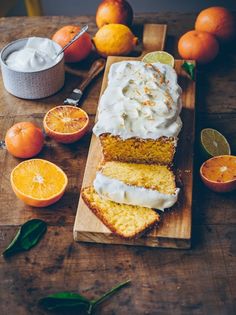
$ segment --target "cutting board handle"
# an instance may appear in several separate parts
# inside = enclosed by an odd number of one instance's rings
[[[144,55],[148,52],[160,50],[164,50],[165,43],[167,30],[167,25],[165,24],[144,24],[143,37],[143,51],[142,55]]]

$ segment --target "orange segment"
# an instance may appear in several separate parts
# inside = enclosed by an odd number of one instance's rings
[[[49,112],[46,118],[46,120],[48,128],[60,133],[72,133],[76,132],[82,128],[85,124],[87,122],[87,118],[84,113],[81,109],[68,106],[60,106],[56,108],[55,108]]]
[[[47,206],[52,204],[61,198],[64,193],[66,187],[68,182],[67,176],[59,167],[52,163],[48,161],[41,159],[30,159],[32,160],[27,160],[17,165],[13,170],[11,174],[11,184],[14,191],[18,198],[25,202],[27,204],[32,206],[41,207]]]
[[[214,129],[210,128],[206,128],[201,130],[201,137],[200,135],[201,144],[208,157],[223,155],[230,155],[231,153],[230,147],[228,142],[224,136],[218,131]]]
[[[81,109],[74,106],[64,105],[66,106],[59,106],[55,107],[47,112],[44,118],[44,128],[46,133],[52,138],[59,142],[66,143],[71,143],[76,141],[80,139],[84,135],[88,128],[88,124],[89,120],[87,113]]]
[[[148,63],[154,63],[158,62],[169,65],[173,67],[175,62],[174,57],[170,54],[164,51],[155,51],[153,52],[147,53],[142,59],[143,62]]]
[[[203,167],[202,170],[202,174],[210,180],[213,181],[220,182],[224,182],[231,181],[235,179],[236,179],[236,157],[232,156],[222,156],[217,158],[211,159],[205,162]]]
[[[234,190],[236,187],[236,156],[226,155],[220,155],[222,156],[217,156],[210,159],[203,163],[200,170],[200,174],[202,179],[206,186],[215,191],[222,192]]]

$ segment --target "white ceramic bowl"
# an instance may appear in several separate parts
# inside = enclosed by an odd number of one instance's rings
[[[0,59],[3,81],[6,90],[10,93],[20,98],[29,99],[37,99],[46,97],[51,95],[55,93],[63,87],[64,83],[65,74],[64,65],[64,54],[62,53],[58,58],[57,63],[45,69],[37,71],[29,72],[14,70],[8,66],[5,62],[9,54],[20,49],[24,47],[28,39],[29,38],[24,38],[12,42],[3,48],[1,52]],[[53,42],[54,46],[57,52],[62,49],[57,43]]]

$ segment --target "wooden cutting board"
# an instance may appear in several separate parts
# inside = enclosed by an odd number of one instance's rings
[[[177,72],[179,83],[183,90],[182,98],[183,104],[181,115],[183,123],[183,127],[180,134],[175,161],[181,192],[178,202],[172,209],[167,211],[162,216],[161,224],[148,234],[140,238],[133,240],[124,240],[114,235],[89,209],[80,196],[73,232],[75,241],[114,244],[139,245],[155,247],[184,248],[189,248],[191,244],[192,189],[193,171],[193,155],[194,133],[195,95],[195,84],[181,68],[183,60],[175,60],[175,68]],[[143,55],[147,52],[158,50],[163,50],[166,36],[166,25],[150,24],[144,25],[143,42]],[[84,187],[91,185],[95,177],[97,167],[102,158],[101,148],[97,137],[93,135],[91,140],[89,152],[82,185]],[[121,57],[108,57],[101,90],[101,95],[107,85],[108,74],[111,64],[123,60],[137,60],[141,58]]]

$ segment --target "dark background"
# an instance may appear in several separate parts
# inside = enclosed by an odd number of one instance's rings
[[[161,12],[165,11],[184,12],[197,12],[207,7],[212,6],[223,6],[228,8],[232,10],[236,10],[236,0],[217,0],[219,1],[211,0],[181,0],[177,1],[171,0],[129,0],[129,3],[132,5],[134,12]],[[70,16],[89,15],[94,15],[96,11],[97,6],[102,1],[98,0],[41,0],[42,5],[44,13],[44,15],[66,15]],[[15,8],[11,10],[8,14],[13,16],[26,15],[26,11],[24,5],[24,0],[19,0]]]

